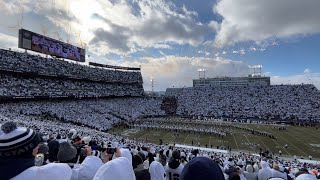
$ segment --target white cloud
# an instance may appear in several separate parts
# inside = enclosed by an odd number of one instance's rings
[[[305,74],[302,74],[286,76],[271,76],[271,84],[278,84],[276,85],[283,84],[314,84],[319,90],[320,88],[320,73],[309,73]]]
[[[304,70],[304,72],[305,74],[313,72],[310,70],[312,69],[307,68]]]
[[[151,77],[155,79],[155,90],[165,90],[166,88],[176,86],[174,87],[192,86],[192,79],[198,78],[198,74],[197,70],[203,68],[207,69],[206,75],[207,77],[226,76],[246,76],[249,74],[249,70],[248,65],[241,61],[234,61],[226,59],[220,57],[214,58],[198,58],[186,57],[168,56],[163,57],[159,58],[146,57],[132,62],[125,62],[120,65],[126,66],[130,66],[137,67],[141,64],[142,71],[142,75],[144,79],[145,84],[144,85],[145,90],[151,90],[151,85],[149,81]]]
[[[169,49],[175,45],[190,44],[188,45],[197,46],[203,42],[205,34],[210,32],[210,27],[197,21],[197,12],[189,10],[184,6],[180,7],[176,7],[172,2],[164,0],[155,0],[151,1],[147,0],[121,0],[117,1],[111,0],[92,0],[89,5],[87,0],[79,0],[75,1],[65,0],[53,0],[55,1],[41,0],[36,1],[28,0],[14,0],[4,2],[0,1],[0,10],[1,22],[0,33],[12,35],[16,35],[18,32],[12,32],[5,27],[18,26],[55,38],[60,38],[64,41],[70,40],[69,42],[76,45],[87,44],[87,48],[100,54],[113,53],[121,55],[126,55],[147,48]],[[21,20],[23,23],[17,23]]]
[[[18,45],[18,38],[4,34],[0,33],[0,47],[3,48],[8,49],[6,48],[17,49]]]
[[[253,41],[260,43],[263,41],[276,38],[286,38],[298,35],[306,35],[320,32],[320,25],[319,21],[320,13],[319,9],[320,5],[320,0],[303,0],[305,1],[297,0],[258,0],[260,1],[252,0],[220,0],[214,7],[214,12],[220,14],[223,18],[223,20],[218,31],[215,40],[215,46],[222,47],[234,44],[238,42]]]

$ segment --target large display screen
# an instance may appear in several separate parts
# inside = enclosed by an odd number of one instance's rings
[[[18,44],[19,48],[30,50],[41,53],[46,54],[60,58],[63,58],[72,60],[80,62],[85,62],[85,49],[80,48],[67,43],[62,42],[42,35],[23,29],[19,29],[19,42]]]

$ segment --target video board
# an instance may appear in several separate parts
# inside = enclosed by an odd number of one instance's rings
[[[72,60],[80,62],[85,62],[85,49],[80,48],[70,44],[59,41],[30,31],[24,29],[20,29],[19,32],[19,38],[18,47],[23,49],[30,50],[41,53],[46,54],[60,58],[63,58]]]

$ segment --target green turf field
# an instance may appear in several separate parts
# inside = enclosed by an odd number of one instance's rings
[[[255,129],[271,133],[278,139],[273,139],[263,136],[253,135],[247,132],[234,128],[232,130],[234,135],[229,135],[223,139],[213,136],[195,133],[180,133],[179,136],[174,136],[174,131],[142,129],[136,128],[137,129],[122,128],[115,128],[109,131],[111,133],[118,134],[139,140],[159,144],[159,139],[163,139],[163,144],[174,144],[172,143],[191,145],[192,141],[194,142],[194,146],[197,146],[199,141],[202,147],[208,146],[209,147],[217,148],[217,146],[231,147],[233,151],[251,152],[258,153],[260,148],[269,150],[277,155],[280,149],[283,155],[291,157],[295,155],[299,157],[302,156],[306,159],[310,154],[315,159],[320,159],[320,129],[294,126],[288,126],[286,131],[280,131],[277,129],[277,125],[268,125],[246,124],[246,126]],[[256,144],[255,148],[254,148],[248,144]],[[287,143],[288,148],[283,147]]]

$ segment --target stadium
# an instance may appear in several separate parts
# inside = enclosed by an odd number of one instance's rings
[[[152,91],[146,91],[142,67],[131,67],[91,61],[86,49],[41,33],[22,28],[18,32],[18,50],[7,48],[0,48],[0,179],[64,179],[68,180],[111,179],[126,180],[137,179],[166,180],[209,179],[246,179],[250,180],[279,179],[320,179],[320,91],[314,84],[310,83],[274,85],[271,78],[260,73],[262,66],[252,66],[255,72],[247,76],[233,76],[209,78],[205,76],[207,69],[199,69],[199,77],[188,80],[194,84],[189,87],[167,87],[163,94],[154,93],[154,82],[152,78]]]

